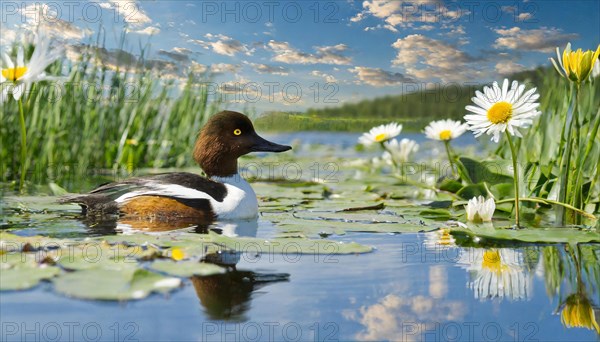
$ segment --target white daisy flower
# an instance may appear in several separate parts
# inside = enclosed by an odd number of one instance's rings
[[[459,262],[469,272],[470,278],[468,285],[474,292],[474,297],[481,300],[486,300],[496,298],[506,298],[510,300],[525,300],[531,297],[533,289],[532,284],[532,277],[527,273],[523,254],[519,251],[507,248],[489,249],[469,248],[462,251]]]
[[[467,220],[473,222],[491,222],[495,209],[495,203],[493,197],[485,200],[483,196],[479,196],[477,197],[473,197],[468,203],[465,209],[467,214]]]
[[[424,130],[425,135],[430,139],[435,140],[446,141],[454,139],[462,135],[467,129],[468,125],[460,122],[449,119],[445,120],[432,121]]]
[[[8,93],[12,88],[12,94],[15,100],[19,100],[30,84],[36,82],[46,80],[57,79],[46,75],[45,70],[48,66],[56,61],[61,55],[63,51],[62,47],[50,47],[51,40],[44,36],[39,35],[35,41],[35,48],[30,60],[26,64],[24,58],[24,51],[23,46],[19,46],[17,54],[16,63],[13,62],[6,52],[2,54],[3,63],[0,74],[0,82],[2,85],[2,92],[0,96],[0,103],[4,102],[8,97]]]
[[[390,140],[384,143],[385,150],[383,158],[397,164],[401,163],[405,163],[409,161],[410,155],[414,152],[418,151],[419,145],[413,140],[404,138],[399,143],[397,139]]]
[[[363,134],[358,140],[359,143],[366,146],[369,146],[375,143],[382,143],[395,137],[399,135],[402,129],[402,125],[397,123],[388,123],[390,124],[377,126],[372,128],[369,132]]]
[[[539,103],[535,102],[539,97],[534,88],[524,93],[525,85],[519,85],[518,81],[513,81],[509,90],[509,79],[505,79],[501,89],[496,81],[491,87],[484,87],[483,92],[477,91],[476,96],[471,99],[477,106],[470,105],[466,106],[466,110],[474,114],[468,114],[464,117],[469,125],[469,129],[473,131],[476,137],[478,137],[485,133],[492,136],[494,143],[499,141],[500,133],[507,131],[512,135],[521,136],[517,128],[525,128],[530,126],[534,118],[542,113],[537,110]]]

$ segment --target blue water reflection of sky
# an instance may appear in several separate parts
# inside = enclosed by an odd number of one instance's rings
[[[317,340],[321,341],[357,339],[376,340],[455,340],[468,341],[491,340],[541,340],[590,340],[597,337],[593,331],[579,328],[568,329],[561,325],[557,299],[547,296],[543,272],[538,265],[519,262],[526,252],[522,249],[503,249],[502,255],[509,255],[503,261],[516,267],[530,281],[526,294],[505,292],[503,298],[475,298],[474,290],[469,284],[473,279],[468,269],[480,262],[481,249],[441,248],[427,247],[433,237],[429,234],[350,234],[340,239],[378,246],[376,252],[364,255],[338,256],[289,255],[285,256],[243,255],[237,266],[237,270],[252,270],[255,274],[288,273],[289,280],[255,286],[242,301],[246,307],[240,314],[231,316],[229,320],[214,318],[215,303],[235,303],[236,299],[210,298],[211,291],[199,292],[188,280],[182,289],[168,296],[155,295],[146,300],[124,303],[84,301],[67,299],[52,293],[47,285],[30,291],[1,293],[2,319],[4,340],[19,340],[26,329],[31,330],[30,337],[53,333],[52,326],[61,326],[62,340],[68,340],[67,333],[88,335],[92,341],[96,331],[102,332],[102,340],[129,336],[143,340],[295,340]],[[19,328],[13,335],[7,336],[14,324]],[[590,294],[592,302],[598,296],[596,292]],[[472,265],[464,264],[464,260],[472,260]]]

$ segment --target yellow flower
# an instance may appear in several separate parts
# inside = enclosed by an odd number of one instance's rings
[[[171,258],[174,260],[179,261],[183,259],[184,258],[184,254],[182,250],[178,248],[173,248],[171,252]]]
[[[557,57],[557,61],[551,58],[552,63],[560,75],[578,84],[582,83],[589,79],[595,64],[600,54],[600,43],[596,51],[590,50],[584,51],[581,49],[572,52],[570,42],[566,47],[561,56],[559,48],[556,49]]]
[[[596,332],[600,333],[600,327],[596,321],[595,314],[589,299],[583,295],[576,293],[569,296],[566,300],[561,312],[561,321],[563,325],[569,328],[576,327],[586,328],[592,330],[596,329]]]
[[[430,232],[425,235],[425,241],[424,243],[427,248],[438,250],[445,249],[450,247],[455,246],[455,240],[451,234],[450,229],[446,228],[442,228],[436,231]]]

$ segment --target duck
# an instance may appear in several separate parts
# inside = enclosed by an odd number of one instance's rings
[[[75,194],[62,197],[58,202],[79,204],[83,215],[96,217],[110,215],[117,215],[121,218],[166,221],[189,220],[201,222],[209,222],[215,220],[246,220],[258,218],[258,201],[255,193],[250,184],[238,173],[238,157],[254,152],[273,152],[278,153],[291,150],[290,146],[278,144],[267,140],[258,135],[250,119],[244,114],[233,111],[223,111],[211,116],[199,132],[192,154],[195,161],[205,173],[206,177],[191,172],[171,172],[131,178],[118,182],[113,182],[101,185],[86,194]]]

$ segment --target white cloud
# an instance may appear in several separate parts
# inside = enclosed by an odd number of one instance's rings
[[[71,22],[59,18],[59,15],[56,10],[57,6],[56,4],[50,5],[36,2],[21,9],[20,12],[27,22],[24,28],[30,31],[35,31],[39,30],[52,37],[64,40],[78,40],[83,38],[89,31],[81,29]]]
[[[425,80],[438,79],[442,81],[460,81],[477,76],[481,73],[475,69],[474,58],[450,44],[443,41],[434,39],[418,34],[414,34],[398,40],[391,46],[398,50],[397,56],[392,62],[393,65],[403,67],[406,71],[407,75],[420,80]]]
[[[388,71],[377,68],[373,68],[358,66],[354,67],[347,70],[356,75],[359,84],[366,84],[377,87],[390,86],[398,85],[404,82],[413,82],[410,78],[405,76],[402,74]]]
[[[247,55],[252,55],[255,49],[251,49],[246,45],[237,40],[227,36],[220,34],[214,34],[208,33],[204,36],[212,41],[207,41],[196,39],[188,40],[191,42],[199,45],[207,49],[212,49],[215,53],[223,55],[232,56],[238,53],[244,53]]]
[[[394,294],[389,294],[382,298],[378,302],[368,306],[361,306],[359,310],[345,310],[342,315],[349,320],[359,322],[364,328],[354,338],[360,340],[393,340],[412,341],[424,336],[429,332],[434,331],[448,322],[459,321],[463,320],[468,311],[466,306],[463,302],[454,300],[443,300],[421,295],[409,297],[404,297]],[[416,329],[411,331],[407,329],[406,322],[411,322],[411,327]]]
[[[510,13],[508,14],[513,14],[518,21],[524,21],[532,18],[533,16],[532,14],[527,12],[523,12],[519,13],[519,9],[515,6],[502,6],[501,8],[503,12]]]
[[[189,66],[189,71],[195,73],[205,73],[208,69],[208,67],[206,65],[198,63],[194,61],[191,61],[191,63]]]
[[[507,60],[503,60],[505,61],[501,61],[496,64],[495,69],[500,75],[505,76],[522,71],[526,69],[524,66],[513,61]]]
[[[415,28],[415,29],[420,30],[426,31],[430,31],[436,28],[434,27],[436,26],[430,25],[422,25],[420,26]]]
[[[249,63],[254,69],[257,72],[262,74],[289,75],[290,69],[282,66],[271,65],[258,63],[257,63]]]
[[[437,0],[416,0],[412,1],[398,0],[367,0],[363,2],[363,11],[350,19],[353,23],[363,20],[367,15],[371,15],[384,21],[387,25],[373,27],[376,28],[383,27],[395,32],[397,31],[397,27],[411,27],[413,23],[436,23],[446,21],[455,20],[468,13],[468,11],[457,8],[454,10],[446,5],[443,1]]]
[[[247,85],[250,81],[242,78],[242,79],[224,82],[220,84],[220,91],[225,94],[240,94],[243,92],[252,92],[257,90],[253,87],[248,87]]]
[[[315,47],[315,53],[308,53],[300,51],[293,47],[287,42],[281,42],[270,40],[267,45],[269,49],[274,52],[274,56],[271,60],[289,64],[330,64],[343,65],[350,64],[352,60],[351,58],[342,54],[349,48],[344,44],[339,44],[331,46],[327,46]]]
[[[149,26],[142,29],[136,30],[127,29],[127,32],[129,32],[144,35],[156,35],[160,33],[161,32],[160,28],[152,26]]]
[[[239,52],[245,51],[244,45],[240,42],[236,40],[229,40],[227,41],[219,41],[212,43],[213,51],[219,54],[225,55],[232,56]]]
[[[365,14],[364,12],[360,12],[355,15],[355,16],[350,19],[351,22],[357,22],[361,21],[365,18]]]
[[[179,53],[183,54],[187,54],[188,55],[192,53],[192,50],[188,49],[189,48],[178,47],[174,47],[172,50]]]
[[[158,54],[162,56],[165,56],[175,61],[184,63],[190,61],[190,59],[189,55],[191,54],[191,50],[184,48],[176,48],[178,47],[174,48],[170,51],[163,50],[159,50]]]
[[[515,6],[508,5],[506,6],[502,6],[501,9],[503,12],[508,13],[515,13],[517,11],[517,7]]]
[[[152,20],[148,16],[142,9],[139,2],[134,0],[108,0],[108,2],[100,3],[100,6],[105,9],[112,10],[119,14],[124,21],[128,24],[137,27],[152,23]]]
[[[543,27],[536,29],[525,30],[518,27],[501,28],[493,30],[501,37],[496,39],[494,46],[497,49],[507,48],[507,49],[531,51],[546,52],[552,52],[558,46],[566,45],[567,42],[578,38],[580,35],[573,33],[565,33],[560,29],[552,27]]]
[[[518,20],[523,21],[527,20],[532,18],[533,16],[532,14],[527,12],[522,12],[524,13],[520,13],[517,17]]]
[[[225,63],[218,63],[210,65],[210,69],[211,73],[215,74],[232,73],[236,73],[240,70],[240,65],[231,64]]]
[[[321,71],[316,70],[312,70],[314,71],[311,71],[311,75],[322,78],[327,82],[330,83],[336,83],[338,82],[336,78],[333,75],[325,73]]]

